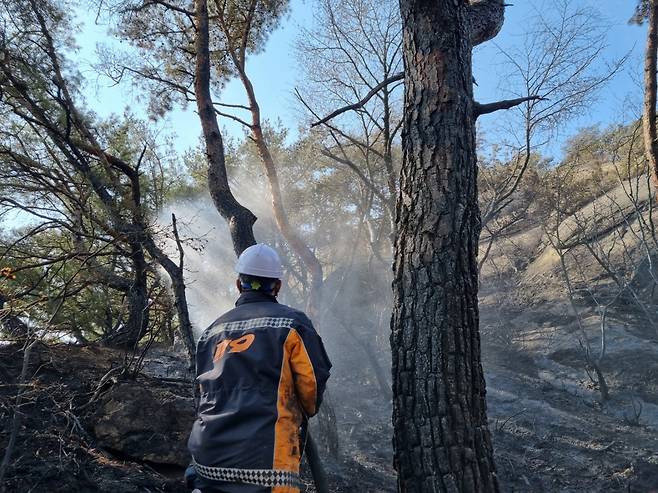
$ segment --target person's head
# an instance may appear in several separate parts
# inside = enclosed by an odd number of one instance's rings
[[[276,251],[264,244],[256,244],[244,250],[238,259],[235,270],[238,274],[238,278],[236,282],[237,287],[240,292],[247,291],[257,291],[276,296],[281,288],[281,283],[280,279],[283,274],[280,259]]]
[[[281,281],[278,279],[261,277],[244,274],[239,274],[237,281],[237,285],[239,292],[248,291],[257,291],[277,296],[281,286]]]

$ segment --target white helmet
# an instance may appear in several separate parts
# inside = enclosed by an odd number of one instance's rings
[[[280,258],[276,251],[267,245],[263,244],[257,244],[249,247],[242,252],[238,259],[235,269],[236,273],[261,277],[279,279],[283,276],[283,272],[281,264]]]

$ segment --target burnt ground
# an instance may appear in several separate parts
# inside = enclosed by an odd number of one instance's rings
[[[658,492],[658,343],[655,332],[640,324],[627,313],[612,314],[606,328],[606,350],[601,367],[610,391],[610,398],[604,402],[592,372],[588,373],[580,335],[565,303],[553,302],[524,308],[488,303],[485,296],[482,303],[483,361],[487,378],[489,420],[494,442],[499,473],[504,491],[523,492]],[[598,354],[601,317],[594,311],[581,306],[585,331],[594,354]]]
[[[489,375],[489,415],[496,451],[498,469],[504,491],[563,492],[603,492],[624,491],[648,492],[658,487],[658,442],[656,431],[642,423],[632,424],[614,413],[613,406],[623,406],[622,402],[611,402],[605,405],[590,401],[538,379],[501,370]]]
[[[116,389],[136,400],[146,399],[141,389],[148,389],[148,399],[164,396],[168,401],[174,396],[189,399],[189,386],[178,382],[184,371],[184,361],[163,350],[153,350],[147,358],[142,372],[133,379],[128,376],[105,378],[111,369],[119,367],[125,360],[125,353],[102,348],[61,345],[38,344],[32,349],[27,381],[22,385],[17,384],[23,360],[22,347],[17,345],[0,345],[0,450],[6,450],[15,399],[19,388],[23,389],[22,422],[4,483],[5,491],[46,492],[187,492],[182,480],[186,458],[172,457],[158,430],[127,429],[124,442],[118,445],[98,435],[98,423],[103,421],[102,412],[122,413],[113,403],[111,393]],[[379,443],[390,442],[388,424],[363,425],[361,420],[380,410],[381,402],[369,412],[366,408],[377,401],[377,396],[370,397],[360,391],[363,406],[359,405],[355,396],[353,407],[336,406],[341,438],[339,458],[324,457],[332,492],[373,491],[392,491],[385,485],[393,480],[388,453],[390,445],[379,447]],[[135,449],[130,437],[144,432],[153,447],[147,459],[136,456],[144,452]],[[192,422],[190,417],[179,430],[173,429],[171,441],[184,446],[184,435]],[[306,472],[307,491],[312,492],[310,475]],[[150,428],[147,415],[146,422],[136,427]],[[118,419],[117,426],[132,426]],[[139,423],[145,416],[135,416],[135,421]],[[137,406],[150,406],[145,400]]]
[[[32,349],[27,381],[24,385],[23,418],[4,485],[7,492],[139,492],[153,491],[168,492],[181,491],[178,483],[160,472],[146,462],[127,460],[116,453],[100,448],[90,429],[95,406],[87,405],[94,397],[100,381],[110,368],[117,366],[123,361],[123,354],[112,351],[63,345],[53,346],[38,344]],[[5,450],[9,436],[10,421],[13,415],[15,398],[18,388],[16,384],[23,360],[21,346],[5,345],[0,348],[0,450]],[[143,377],[138,382],[144,385]]]
[[[612,333],[608,360],[604,365],[612,399],[602,404],[596,387],[587,376],[579,347],[568,340],[572,331],[561,321],[546,315],[542,307],[532,311],[536,314],[542,312],[541,323],[529,323],[523,312],[507,313],[505,318],[526,329],[493,335],[485,303],[483,321],[483,362],[487,376],[489,416],[502,492],[658,492],[658,398],[656,392],[658,365],[654,341],[648,334],[619,337]],[[123,353],[91,348],[39,345],[35,349],[25,393],[24,419],[6,482],[7,491],[64,492],[165,492],[186,491],[180,480],[182,465],[137,459],[103,444],[94,434],[97,406],[91,403],[107,370],[123,361]],[[340,441],[339,459],[324,455],[332,492],[395,492],[395,482],[391,451],[390,400],[382,393],[367,370],[341,369],[341,358],[336,358],[329,399],[335,409]],[[6,446],[22,358],[19,347],[0,345],[0,450]],[[139,375],[133,384],[187,396],[187,387],[154,377],[179,374],[171,369],[183,362],[162,352],[150,356],[145,367],[150,375]],[[547,312],[561,313],[554,307]]]

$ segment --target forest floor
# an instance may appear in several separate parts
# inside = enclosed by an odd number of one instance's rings
[[[597,387],[588,376],[572,320],[564,303],[548,303],[516,310],[490,298],[485,291],[481,301],[483,364],[487,381],[488,417],[493,438],[501,490],[507,492],[603,493],[616,492],[658,493],[658,346],[655,331],[639,328],[631,313],[610,315],[606,353],[602,365],[611,397],[602,403]],[[356,491],[373,493],[396,492],[391,449],[390,403],[377,392],[364,390],[339,373],[333,387],[341,389],[337,411],[344,456],[340,478],[352,478],[351,488],[343,482],[335,491]],[[595,330],[599,320],[598,314],[583,309],[587,330]]]
[[[487,381],[488,414],[494,441],[498,469],[504,491],[527,492],[658,492],[658,344],[653,330],[638,324],[631,313],[617,312],[608,318],[606,330],[606,350],[601,367],[609,388],[609,399],[603,402],[596,382],[588,375],[579,331],[566,303],[554,301],[515,309],[493,301],[484,294],[481,299],[483,351],[483,360]],[[593,353],[597,355],[596,337],[590,337],[600,331],[600,315],[586,307],[579,307],[584,328],[590,338]]]
[[[658,492],[658,352],[654,334],[630,329],[621,316],[611,326],[604,368],[612,397],[602,404],[596,387],[588,378],[563,305],[544,305],[521,311],[493,309],[484,296],[482,308],[483,360],[488,386],[488,410],[502,492]],[[95,434],[98,409],[85,404],[93,400],[103,376],[124,357],[122,353],[91,348],[37,345],[25,387],[24,415],[7,480],[7,491],[61,492],[88,491],[126,492],[183,491],[181,459],[176,464],[140,459],[103,444]],[[330,389],[330,399],[334,406],[340,438],[340,460],[326,459],[332,492],[395,492],[391,445],[390,402],[373,383],[340,368],[339,358]],[[0,450],[6,447],[17,387],[16,382],[22,362],[19,347],[0,345]],[[189,399],[187,387],[158,377],[178,377],[183,361],[159,351],[146,358],[146,375],[138,376],[134,383],[137,388],[157,389]],[[499,321],[504,320],[508,334],[501,328]]]

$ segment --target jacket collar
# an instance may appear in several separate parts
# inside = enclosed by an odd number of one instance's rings
[[[240,294],[238,299],[235,304],[237,306],[248,303],[261,302],[269,302],[278,303],[278,302],[275,296],[257,291],[245,291]]]

